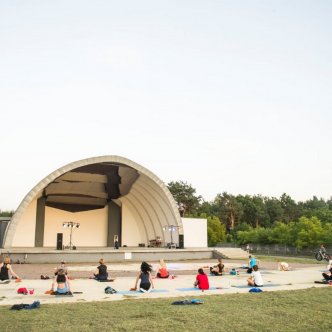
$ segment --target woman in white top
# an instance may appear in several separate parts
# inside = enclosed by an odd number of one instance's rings
[[[251,275],[247,280],[249,286],[262,287],[264,283],[261,275],[259,271],[258,270],[258,266],[256,265],[253,266],[253,271]]]

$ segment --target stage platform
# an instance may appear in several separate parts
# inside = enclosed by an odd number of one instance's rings
[[[164,259],[169,261],[199,259],[208,259],[215,258],[215,248],[196,248],[174,249],[162,248],[140,247],[121,247],[117,249],[106,247],[84,247],[73,250],[68,249],[62,250],[57,250],[54,248],[24,248],[20,248],[0,249],[0,253],[2,257],[9,256],[14,263],[58,263],[62,261],[69,263],[95,263],[101,258],[111,262],[136,261],[156,261],[160,259]]]

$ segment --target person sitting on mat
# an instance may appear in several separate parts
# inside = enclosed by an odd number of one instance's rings
[[[107,265],[106,267],[104,260],[105,259],[100,259],[99,262],[100,265],[97,268],[94,274],[94,279],[103,281],[108,279]]]
[[[160,259],[159,264],[159,266],[157,270],[156,277],[159,278],[168,278],[169,276],[169,272],[167,270],[166,264],[164,260],[162,259]]]
[[[198,273],[196,277],[196,279],[194,283],[194,286],[197,287],[203,291],[204,290],[208,290],[209,288],[209,283],[207,275],[205,274],[203,269],[201,267],[199,270],[198,268]]]
[[[5,257],[2,263],[0,263],[0,279],[1,281],[10,280],[9,273],[10,271],[11,276],[15,278],[17,282],[18,281],[21,281],[20,277],[14,272],[10,263],[11,263],[11,261],[9,257]]]
[[[259,263],[259,262],[254,256],[250,255],[249,254],[248,266],[247,273],[252,273],[253,267],[255,265],[257,265],[258,267]]]
[[[325,273],[322,273],[322,275],[324,279],[324,280],[328,281],[332,280],[332,266],[329,270],[329,274]]]
[[[54,291],[55,284],[57,286],[56,291],[56,292],[60,294],[64,294],[68,292],[71,292],[70,283],[69,279],[65,273],[66,272],[62,269],[59,269],[57,274],[54,278],[53,282],[52,283],[51,290]]]
[[[218,264],[212,267],[210,267],[210,273],[217,276],[221,276],[223,272],[224,268],[224,263],[223,265],[222,260],[220,257],[218,260]]]
[[[141,267],[141,269],[137,276],[135,283],[135,286],[130,290],[137,290],[138,281],[140,280],[140,291],[146,293],[150,292],[153,287],[154,289],[154,286],[151,275],[152,267],[146,262],[142,262]]]
[[[262,287],[264,283],[263,284],[263,279],[260,272],[258,270],[258,266],[256,265],[253,266],[253,271],[251,275],[247,280],[249,286]]]

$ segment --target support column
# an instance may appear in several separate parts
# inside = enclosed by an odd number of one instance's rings
[[[112,201],[108,202],[108,227],[107,246],[110,247],[114,247],[114,236],[117,235],[118,237],[118,245],[121,246],[122,224],[122,207],[117,205],[117,204]]]
[[[37,200],[36,219],[35,238],[35,247],[43,247],[44,243],[44,238],[45,218],[45,212],[46,198],[42,197]]]

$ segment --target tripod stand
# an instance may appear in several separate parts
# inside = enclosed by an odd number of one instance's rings
[[[67,248],[71,250],[75,250],[76,248],[77,247],[73,245],[72,240],[73,228],[79,228],[81,224],[73,222],[69,221],[71,222],[65,222],[63,223],[63,227],[71,229],[70,230],[70,238],[69,245],[65,246],[65,248]]]

